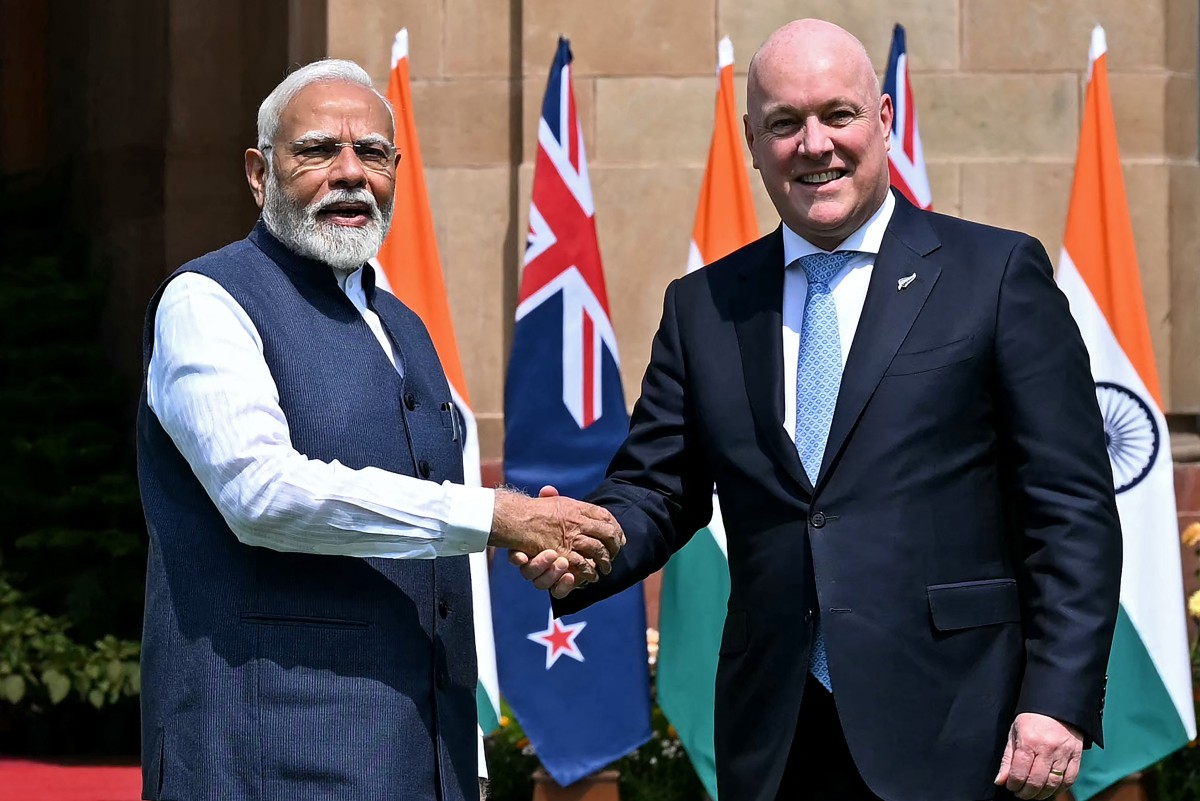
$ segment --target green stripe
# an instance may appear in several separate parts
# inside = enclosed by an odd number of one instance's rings
[[[1145,768],[1188,743],[1188,736],[1174,704],[1151,657],[1122,606],[1119,612],[1109,668],[1109,678],[1104,718],[1105,748],[1092,748],[1084,753],[1079,777],[1073,791],[1077,801],[1085,801],[1127,775]]]
[[[477,704],[477,717],[479,725],[486,736],[499,728],[499,721],[491,698],[482,682],[477,682],[476,700]]]
[[[698,775],[710,796],[717,801],[713,718],[716,668],[729,591],[728,561],[707,528],[697,533],[686,547],[672,557],[664,571],[660,612],[660,643],[657,666],[657,700],[664,714],[676,729]]]

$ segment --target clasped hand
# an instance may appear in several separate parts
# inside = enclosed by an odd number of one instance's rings
[[[613,560],[625,542],[624,532],[611,514],[603,508],[561,496],[554,487],[544,487],[535,500],[517,492],[497,491],[490,545],[509,549],[509,560],[522,568],[521,573],[540,589],[551,589],[556,597],[563,597],[572,589],[597,580],[611,571]]]

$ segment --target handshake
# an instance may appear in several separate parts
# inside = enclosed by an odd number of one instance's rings
[[[565,597],[571,590],[594,582],[611,571],[612,561],[625,542],[624,532],[608,510],[584,502],[559,496],[555,487],[544,487],[536,499],[517,492],[497,490],[489,545],[509,549],[509,562],[519,567],[522,575],[539,589],[548,589],[555,598]]]

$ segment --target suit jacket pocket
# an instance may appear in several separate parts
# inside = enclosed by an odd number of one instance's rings
[[[722,656],[738,654],[746,650],[748,642],[746,613],[741,611],[729,611],[726,618],[719,652]]]
[[[974,336],[969,336],[946,344],[913,352],[899,352],[893,359],[885,375],[896,376],[926,372],[973,358],[975,354],[972,348]]]
[[[1013,577],[927,586],[927,593],[934,627],[940,631],[948,631],[1020,621],[1020,602],[1017,584]]]

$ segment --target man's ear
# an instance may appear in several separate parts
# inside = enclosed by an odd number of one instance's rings
[[[267,156],[258,149],[251,148],[246,150],[244,156],[246,177],[256,204],[261,210],[264,204],[267,165],[266,160]]]
[[[752,167],[759,170],[759,167],[753,146],[754,135],[753,134],[748,114],[743,114],[744,135],[748,149],[752,157]]]
[[[891,145],[891,139],[890,135],[892,127],[894,113],[894,109],[891,97],[886,94],[881,95],[880,110],[880,120],[885,133],[886,150],[890,151]]]

